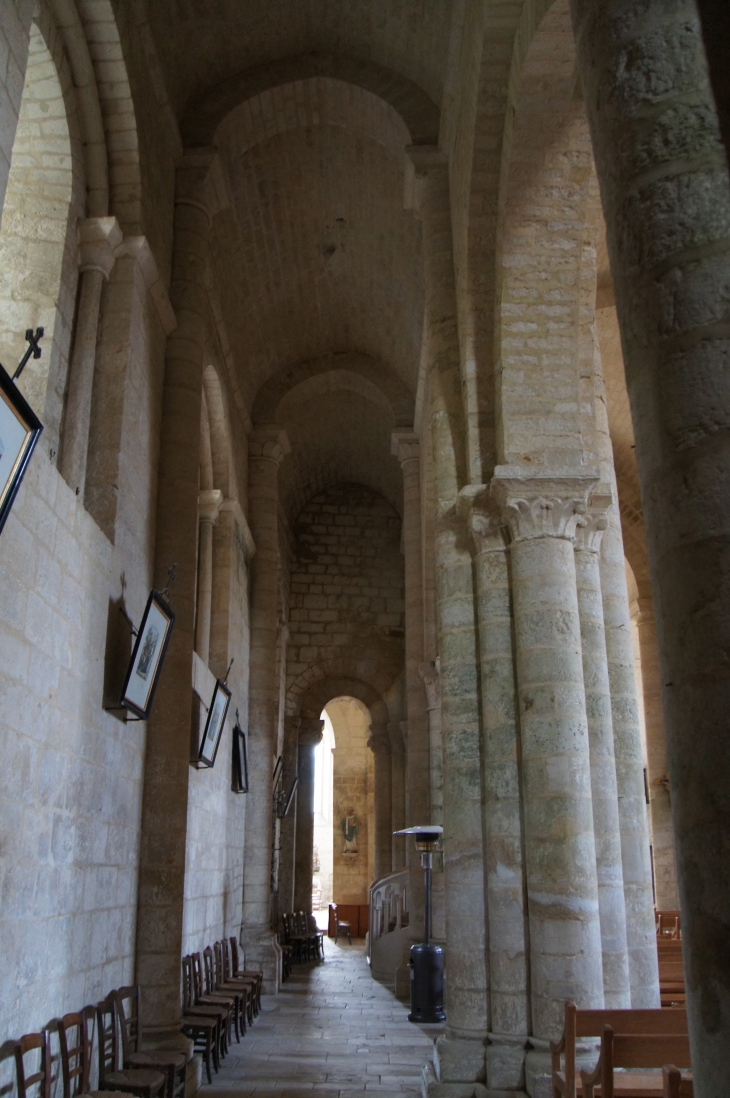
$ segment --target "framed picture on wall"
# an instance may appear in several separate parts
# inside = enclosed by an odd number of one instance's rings
[[[43,426],[4,368],[0,364],[0,533],[9,514],[34,449],[43,430]]]
[[[120,704],[133,712],[142,719],[148,719],[175,617],[173,611],[158,592],[152,591],[149,596],[141,624],[139,628],[122,692]]]
[[[249,788],[247,754],[245,734],[237,721],[236,725],[233,730],[232,745],[232,788],[235,793],[247,793]]]
[[[214,765],[231,697],[231,692],[221,680],[217,678],[210,705],[199,752],[198,765],[204,767],[210,767]]]

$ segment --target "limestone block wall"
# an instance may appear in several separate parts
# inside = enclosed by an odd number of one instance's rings
[[[32,0],[5,0],[0,9],[0,209],[4,203],[5,193],[22,94],[27,59],[30,28],[33,8]]]
[[[379,672],[387,672],[392,682],[404,664],[404,567],[400,547],[401,518],[383,497],[361,485],[337,485],[315,496],[301,511],[296,522],[297,549],[291,572],[290,599],[290,632],[287,669],[287,688],[314,666],[342,671],[346,661],[348,671],[368,682]]]
[[[138,848],[145,724],[121,722],[102,708],[107,618],[117,614],[121,572],[126,572],[125,605],[132,620],[140,621],[151,578],[145,553],[122,561],[50,461],[43,442],[35,454],[16,503],[0,538],[0,759],[4,779],[0,792],[2,893],[0,899],[0,935],[4,956],[18,958],[18,964],[0,968],[0,1039],[16,1036],[97,998],[133,978]]]

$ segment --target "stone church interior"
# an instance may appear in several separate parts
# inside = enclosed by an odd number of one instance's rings
[[[72,1098],[92,1091],[188,1098],[196,1092],[355,1098],[421,1093],[426,1098],[570,1098],[591,1094],[729,1096],[730,1070],[730,7],[716,0],[0,0],[0,1089],[19,1098]],[[424,940],[443,966],[443,1022],[413,1022],[416,954]],[[432,853],[419,855],[419,836],[395,834],[418,825],[433,828]]]

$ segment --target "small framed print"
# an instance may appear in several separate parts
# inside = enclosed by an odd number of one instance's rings
[[[209,709],[198,757],[198,766],[209,767],[214,766],[216,756],[226,717],[231,696],[231,692],[219,678],[215,686]]]
[[[4,369],[0,364],[0,530],[1,532],[9,514],[34,449],[44,427]]]
[[[142,719],[148,718],[175,617],[170,607],[158,592],[151,591],[137,636],[119,704],[133,712]]]
[[[232,748],[232,788],[235,793],[247,793],[249,788],[246,740],[245,734],[238,723],[233,729]]]

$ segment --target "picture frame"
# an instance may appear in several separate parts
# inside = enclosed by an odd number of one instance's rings
[[[245,734],[237,722],[233,730],[232,743],[232,790],[237,794],[243,794],[248,792],[249,788],[248,768],[246,738]]]
[[[285,818],[288,814],[294,799],[295,794],[298,786],[299,778],[299,774],[298,772],[292,783],[286,800],[283,812],[283,818]]]
[[[43,429],[43,425],[4,368],[0,364],[0,534],[9,514],[32,455]]]
[[[198,767],[210,767],[214,766],[231,698],[231,692],[222,680],[216,679],[215,685],[209,708],[204,730],[201,740],[198,758]]]
[[[141,719],[146,720],[151,710],[155,692],[175,618],[173,611],[160,593],[153,590],[150,593],[136,639],[121,694],[120,705],[134,713]]]
[[[272,782],[275,791],[280,780],[283,768],[283,758],[280,754],[276,760],[273,773]]]

